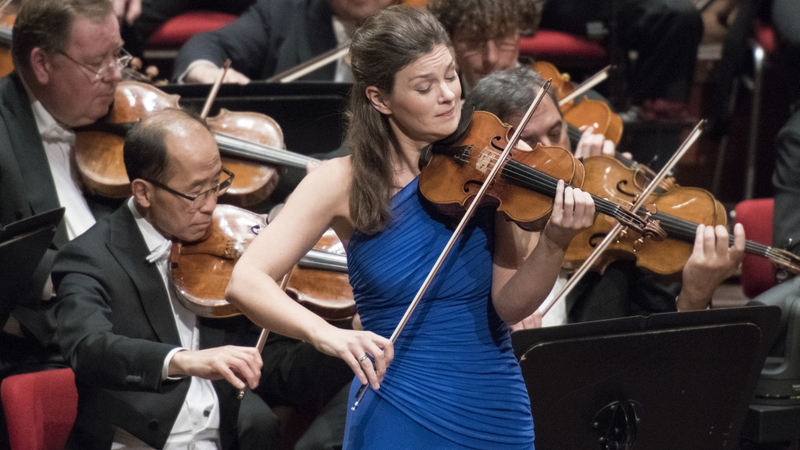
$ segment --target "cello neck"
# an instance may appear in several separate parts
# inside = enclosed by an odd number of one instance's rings
[[[234,156],[262,163],[275,164],[298,168],[305,169],[310,162],[318,162],[317,159],[282,149],[252,142],[221,133],[217,132],[214,136],[221,153],[227,156]]]

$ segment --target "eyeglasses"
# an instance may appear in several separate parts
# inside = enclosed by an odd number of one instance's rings
[[[134,57],[122,48],[121,48],[113,61],[99,69],[95,69],[77,61],[64,52],[59,51],[57,52],[69,59],[71,61],[87,70],[95,75],[94,81],[102,79],[114,68],[121,70],[127,66]]]
[[[519,45],[517,35],[514,36],[488,39],[475,39],[453,40],[454,44],[460,48],[462,52],[466,54],[481,53],[485,52],[487,46],[490,42],[493,43],[498,52],[503,53],[515,52]]]
[[[223,167],[221,171],[229,177],[212,188],[193,196],[182,193],[175,190],[158,181],[146,179],[145,180],[157,187],[179,197],[189,200],[191,203],[190,207],[191,211],[195,211],[205,204],[211,195],[218,197],[226,192],[233,182],[234,174]]]

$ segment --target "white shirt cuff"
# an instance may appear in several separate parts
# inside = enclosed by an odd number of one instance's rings
[[[182,351],[186,351],[187,349],[181,347],[177,347],[168,353],[165,358],[162,370],[162,375],[161,380],[179,380],[186,377],[183,375],[179,376],[175,376],[169,377],[169,365],[173,357],[177,352]]]

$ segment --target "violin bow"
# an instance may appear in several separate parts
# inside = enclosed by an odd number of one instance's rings
[[[429,286],[469,220],[473,215],[485,193],[501,169],[511,151],[516,145],[520,138],[521,133],[529,121],[551,84],[552,79],[548,79],[542,87],[520,123],[516,128],[512,136],[471,202],[464,215],[458,224],[438,258],[389,339],[394,344],[427,290]],[[356,400],[351,410],[355,410],[361,401],[369,384],[362,384],[356,394]]]
[[[350,39],[348,39],[338,46],[298,65],[268,78],[265,81],[269,83],[274,82],[285,83],[293,81],[301,77],[341,58],[349,52]]]
[[[260,354],[262,352],[267,339],[269,334],[269,330],[262,328],[258,339],[255,347]],[[280,289],[285,292],[292,274],[294,266],[284,275],[280,285]],[[236,397],[240,400],[242,400],[245,394],[245,388],[239,390],[238,397]]]
[[[206,101],[200,114],[200,119],[206,119],[206,118],[215,99],[228,69],[230,68],[231,64],[231,60],[227,59],[223,64],[222,71],[210,90],[209,95]]]
[[[561,107],[583,94],[590,89],[605,80],[609,77],[608,73],[615,66],[608,65],[587,79],[573,90],[570,94],[566,96],[558,102],[558,106]]]
[[[231,60],[227,59],[223,65],[222,71],[212,87],[208,97],[200,114],[201,119],[205,119],[208,114],[221,85],[225,75],[231,64]],[[255,347],[260,354],[263,349],[269,334],[269,330],[262,328]],[[284,275],[280,286],[281,290],[285,291],[289,281],[293,268]],[[246,387],[239,390],[237,398],[241,401],[245,395]]]
[[[625,227],[618,222],[582,265],[570,278],[560,291],[547,302],[543,303],[538,309],[542,316],[546,315],[555,303],[569,294],[581,279],[589,270],[605,249],[616,240]],[[688,150],[701,135],[706,122],[705,119],[699,122],[666,164],[650,182],[645,190],[639,194],[631,209],[634,214],[645,204],[650,196]]]

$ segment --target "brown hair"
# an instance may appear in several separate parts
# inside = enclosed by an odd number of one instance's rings
[[[389,222],[392,179],[391,152],[398,147],[396,138],[391,131],[387,118],[375,109],[366,96],[367,87],[373,86],[390,95],[393,91],[396,73],[422,56],[434,50],[437,45],[449,45],[449,38],[445,31],[432,15],[416,8],[401,5],[390,7],[367,19],[353,36],[350,51],[354,82],[347,108],[347,125],[346,142],[352,154],[353,176],[350,198],[350,213],[358,229],[366,233],[377,233]]]
[[[70,39],[72,28],[76,17],[81,16],[98,23],[105,20],[114,13],[112,3],[108,0],[26,0],[21,2],[21,7],[13,27],[12,58],[15,67],[26,72],[30,70],[30,55],[33,48],[40,47],[48,53],[65,52]]]
[[[428,10],[441,22],[451,37],[459,30],[476,39],[485,40],[509,36],[518,31],[523,36],[532,36],[538,29],[544,0],[430,0],[427,6]]]

